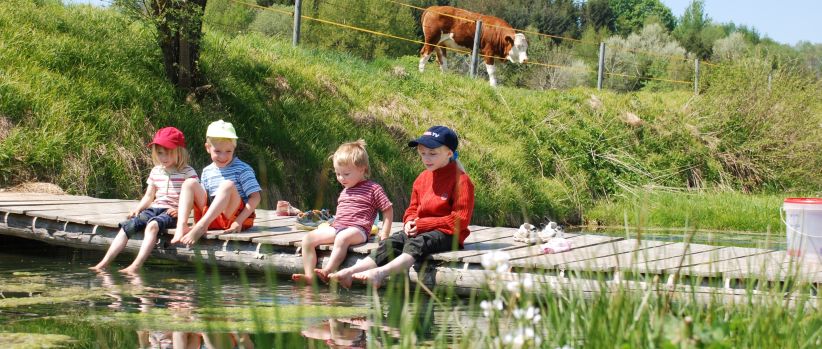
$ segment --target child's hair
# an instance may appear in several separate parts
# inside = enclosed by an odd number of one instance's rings
[[[189,160],[189,153],[185,147],[180,146],[172,149],[166,148],[169,152],[171,157],[175,160],[175,164],[173,170],[180,172],[184,168],[188,166]],[[162,146],[156,144],[152,144],[151,158],[155,166],[159,165],[161,164],[158,157],[157,152],[157,148]]]
[[[210,137],[206,137],[206,141],[213,146],[217,143],[222,142],[231,142],[236,148],[237,142],[237,140],[232,138],[226,138]]]
[[[358,141],[344,143],[340,145],[332,156],[333,166],[348,166],[352,165],[364,169],[365,178],[370,176],[370,170],[368,154],[366,150],[366,142],[362,139],[356,140]]]

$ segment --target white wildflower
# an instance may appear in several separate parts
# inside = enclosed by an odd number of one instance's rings
[[[506,272],[510,268],[509,264],[510,256],[508,253],[501,251],[493,251],[482,256],[481,265],[487,270],[495,270],[499,273]]]
[[[480,307],[483,311],[483,315],[489,318],[493,311],[495,313],[501,311],[504,307],[503,301],[496,299],[490,302],[484,299],[480,304]]]

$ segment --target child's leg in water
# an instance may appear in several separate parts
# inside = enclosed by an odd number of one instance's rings
[[[190,245],[195,243],[200,237],[206,233],[209,226],[221,213],[227,217],[231,217],[242,203],[242,199],[239,194],[233,181],[228,180],[224,180],[217,189],[213,201],[208,207],[208,211],[204,213],[200,220],[196,223],[182,239],[181,242]]]
[[[352,266],[331,274],[329,274],[329,279],[337,281],[342,287],[346,288],[350,288],[352,284],[352,276],[357,273],[373,269],[378,267],[376,263],[370,256],[363,259],[358,260],[355,265]]]
[[[100,271],[105,270],[108,266],[122,251],[125,247],[129,239],[124,230],[122,228],[116,236],[103,259],[96,265],[88,269],[96,271]]]
[[[134,261],[126,268],[119,270],[123,273],[134,274],[138,272],[153,250],[157,240],[159,231],[159,225],[157,221],[150,221],[146,227],[144,233],[144,238],[137,256],[136,256]]]
[[[195,206],[202,208],[207,204],[207,193],[196,179],[189,178],[182,185],[179,199],[178,214],[178,219],[174,235],[169,243],[175,243],[180,242],[183,236],[187,234],[189,230],[188,223],[188,218]]]
[[[356,273],[352,275],[353,279],[358,280],[372,284],[374,287],[379,288],[382,284],[387,276],[393,274],[402,272],[405,273],[415,263],[415,259],[411,254],[404,253],[392,260],[387,264],[381,267],[375,268],[369,270]]]
[[[335,241],[336,230],[332,227],[328,226],[311,231],[304,237],[301,245],[301,249],[303,258],[304,274],[292,274],[292,281],[308,282],[307,283],[313,282],[317,260],[316,247],[321,244],[327,244]]]
[[[359,229],[354,227],[350,227],[339,232],[334,239],[334,245],[328,262],[324,268],[315,270],[316,275],[324,282],[328,282],[330,273],[337,270],[337,269],[346,257],[349,246],[364,243],[366,240],[364,233]]]

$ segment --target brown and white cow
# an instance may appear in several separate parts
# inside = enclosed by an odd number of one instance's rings
[[[515,32],[513,28],[505,21],[499,18],[480,14],[448,6],[431,6],[424,11],[421,17],[421,24],[424,34],[425,44],[420,51],[421,57],[418,69],[422,72],[432,52],[436,51],[437,59],[442,71],[447,66],[445,50],[434,45],[438,45],[464,51],[471,51],[476,27],[475,21],[479,19],[483,21],[480,43],[480,54],[484,59],[491,86],[496,86],[495,69],[494,64],[496,60],[506,59],[514,63],[523,63],[527,61],[527,50],[528,44],[524,34]]]

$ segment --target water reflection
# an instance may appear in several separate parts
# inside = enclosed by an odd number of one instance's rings
[[[69,289],[89,293],[89,297],[80,301],[38,304],[25,308],[7,308],[0,312],[0,331],[65,334],[80,341],[77,347],[99,348],[182,348],[363,347],[367,345],[388,346],[399,343],[399,329],[408,321],[415,322],[415,338],[422,341],[432,338],[435,333],[459,333],[447,318],[455,313],[453,309],[434,306],[424,297],[409,296],[403,287],[387,288],[379,293],[380,305],[373,304],[375,298],[366,289],[340,290],[323,286],[299,286],[268,273],[243,274],[234,270],[215,270],[208,266],[199,271],[196,266],[150,259],[142,273],[134,275],[107,272],[95,273],[85,269],[89,262],[100,258],[99,253],[30,243],[25,241],[0,239],[0,283],[15,285],[29,283],[31,291],[19,297],[28,297],[39,292],[67,293]],[[23,319],[45,319],[39,322],[19,321]],[[11,273],[38,275],[25,278]],[[402,299],[410,299],[411,303],[403,303]]]

